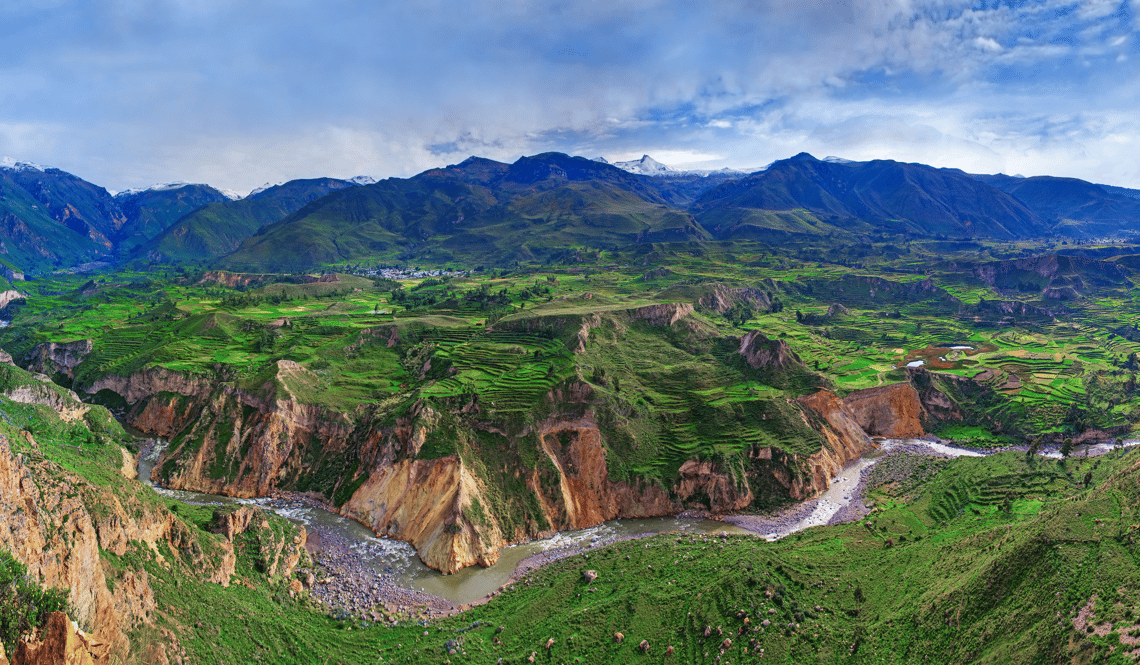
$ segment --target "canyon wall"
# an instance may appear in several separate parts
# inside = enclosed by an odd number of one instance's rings
[[[911,383],[899,383],[855,391],[843,398],[843,404],[852,414],[861,429],[871,435],[892,438],[916,438],[925,435],[922,422],[929,418],[918,392]]]
[[[854,392],[843,400],[827,390],[770,406],[770,414],[821,445],[815,452],[792,453],[776,442],[788,434],[765,435],[726,457],[681,459],[663,476],[650,478],[612,470],[623,466],[598,419],[604,401],[585,380],[572,380],[545,395],[543,419],[510,423],[480,410],[477,399],[434,407],[422,400],[395,413],[364,405],[347,414],[309,403],[296,395],[320,393],[321,379],[293,361],[279,360],[259,379],[260,385],[151,367],[126,377],[105,376],[80,389],[92,394],[106,389],[121,395],[129,406],[127,420],[133,427],[171,439],[167,453],[154,468],[153,479],[168,487],[246,497],[266,496],[279,488],[319,495],[376,532],[410,542],[426,565],[450,573],[474,564],[492,565],[502,546],[558,530],[582,528],[615,518],[661,516],[695,508],[720,513],[810,498],[824,491],[842,468],[874,446],[867,435],[919,436],[926,413],[915,389],[907,384]],[[562,335],[568,347],[584,354],[604,320],[610,335],[634,324],[668,328],[694,340],[718,335],[714,329],[697,320],[689,303],[665,303],[577,317],[527,317],[496,323],[508,329],[543,330]],[[735,349],[745,370],[811,387],[819,379],[785,343],[754,331],[737,340]],[[491,450],[476,440],[487,435],[496,440]],[[395,340],[394,328],[375,333]],[[483,457],[494,450],[495,468]]]

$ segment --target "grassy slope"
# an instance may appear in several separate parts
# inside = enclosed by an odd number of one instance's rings
[[[665,535],[616,545],[558,562],[532,574],[489,603],[450,619],[423,625],[403,619],[398,627],[380,627],[313,614],[304,604],[264,590],[159,582],[159,602],[174,605],[159,624],[173,627],[191,652],[204,660],[349,663],[372,659],[401,663],[442,662],[453,648],[465,663],[521,662],[537,651],[537,662],[691,662],[717,656],[727,637],[726,659],[755,663],[764,648],[764,662],[1073,662],[1129,662],[1119,641],[1140,620],[1134,594],[1140,575],[1131,539],[1138,504],[1134,487],[1138,452],[1095,461],[1038,462],[1030,467],[1021,455],[1007,454],[985,459],[958,458],[906,495],[878,494],[880,507],[867,523],[817,528],[772,544],[753,537]],[[1096,595],[1096,623],[1103,635],[1077,630],[1072,619]],[[589,568],[600,574],[590,585],[581,576]],[[643,639],[651,646],[647,657],[638,646]]]

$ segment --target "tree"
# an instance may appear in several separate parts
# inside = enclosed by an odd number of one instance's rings
[[[1073,451],[1074,445],[1072,438],[1066,437],[1063,441],[1060,450],[1060,454],[1065,458],[1069,457]]]
[[[740,327],[754,316],[755,312],[751,305],[747,303],[738,301],[731,306],[724,314],[725,318],[735,326]]]

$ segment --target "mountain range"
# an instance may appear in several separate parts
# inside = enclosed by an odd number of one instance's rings
[[[1051,176],[972,175],[959,170],[885,160],[857,162],[831,156],[820,160],[804,152],[749,174],[727,170],[708,172],[679,171],[650,158],[614,163],[546,152],[508,164],[478,157],[406,178],[301,179],[260,188],[241,199],[204,184],[175,183],[115,194],[62,170],[8,160],[0,164],[0,264],[32,274],[98,261],[193,262],[246,270],[301,270],[335,262],[399,258],[438,261],[458,260],[484,262],[547,260],[573,252],[652,242],[777,241],[784,238],[819,236],[859,238],[871,233],[959,239],[1101,238],[1130,236],[1140,231],[1140,191]]]

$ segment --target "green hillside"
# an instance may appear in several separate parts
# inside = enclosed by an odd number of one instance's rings
[[[232,252],[246,239],[263,226],[277,221],[296,211],[309,202],[333,191],[354,186],[347,182],[328,178],[297,180],[272,187],[244,199],[211,203],[192,211],[168,227],[159,235],[134,250],[134,257],[163,263],[184,261],[198,263]]]

